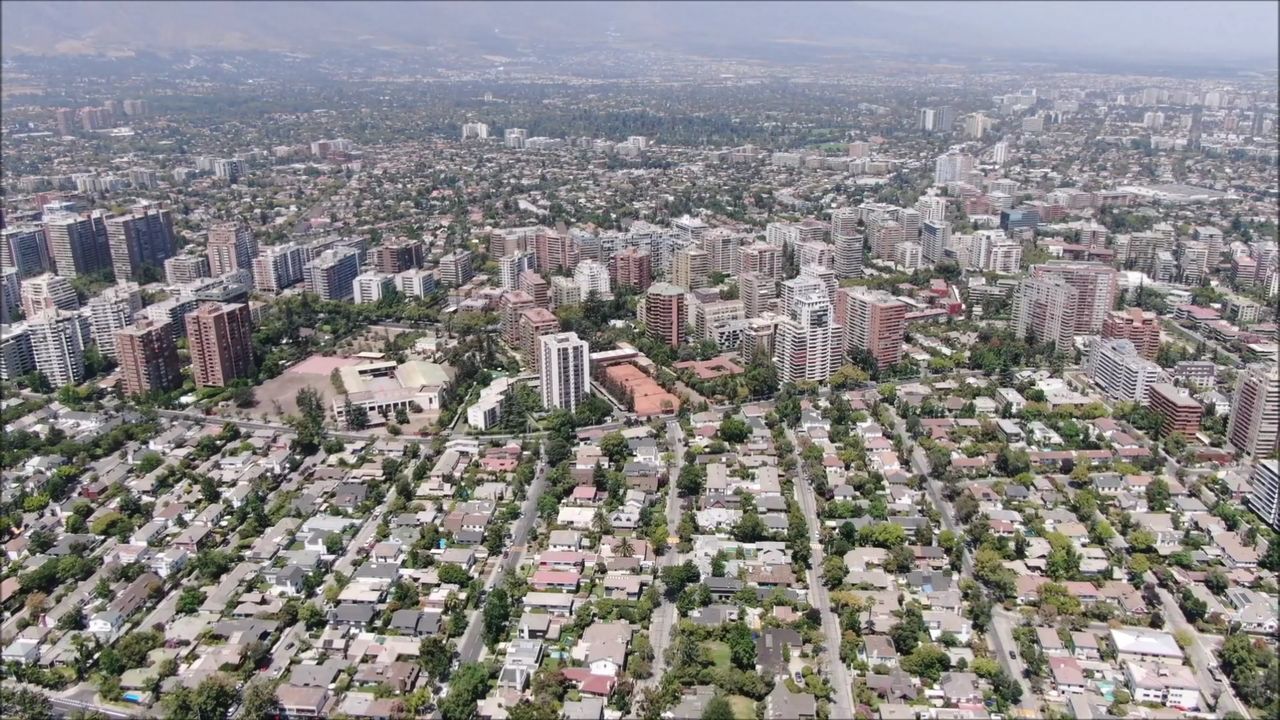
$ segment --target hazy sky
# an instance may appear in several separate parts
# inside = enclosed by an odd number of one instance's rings
[[[1133,63],[1240,64],[1274,69],[1277,59],[1280,2],[1274,0],[1198,2],[984,2],[956,0],[945,2],[444,2],[440,3],[346,2],[0,2],[4,44],[9,52],[66,51],[71,48],[189,49],[198,47],[303,49],[320,41],[360,45],[388,40],[411,46],[454,39],[501,35],[528,41],[603,41],[607,29],[633,40],[717,53],[731,44],[761,48],[779,39],[893,49],[906,54],[988,54],[1010,58],[1125,61]]]
[[[1219,55],[1225,59],[1276,58],[1279,44],[1280,4],[1271,0],[1192,2],[981,2],[962,0],[947,2],[894,2],[872,1],[860,3],[938,23],[939,32],[950,34],[967,33],[971,38],[1011,48],[1043,48],[1053,50],[1076,50],[1108,56],[1145,52],[1166,57]]]

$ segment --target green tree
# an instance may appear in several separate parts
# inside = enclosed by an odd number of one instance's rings
[[[506,635],[510,619],[511,610],[508,594],[503,588],[498,587],[491,592],[486,601],[483,613],[483,631],[486,642],[491,646],[496,644]]]
[[[725,418],[721,423],[718,432],[719,437],[727,443],[738,444],[746,441],[750,435],[750,429],[744,420],[735,415]]]
[[[466,571],[456,564],[452,563],[443,563],[438,567],[437,574],[441,583],[461,586],[465,587],[470,583],[470,577]]]
[[[448,672],[452,663],[452,653],[449,646],[445,640],[438,636],[429,636],[420,641],[418,662],[421,669],[434,683],[442,683],[448,676]]]
[[[1171,495],[1167,481],[1160,477],[1157,477],[1150,482],[1147,487],[1145,493],[1150,512],[1164,512],[1168,509],[1171,499]]]
[[[722,695],[716,694],[707,703],[701,716],[701,720],[735,720],[735,716],[731,705]]]
[[[321,446],[325,439],[324,423],[325,411],[323,403],[318,392],[310,387],[304,387],[297,392],[295,400],[300,414],[290,418],[290,422],[296,433],[295,444],[299,451],[306,455],[314,454]]]
[[[946,651],[937,645],[926,643],[918,646],[909,654],[901,659],[901,668],[912,675],[926,679],[932,682],[937,682],[943,673],[950,669],[950,660]]]
[[[629,446],[626,440],[620,432],[616,431],[607,434],[602,437],[600,443],[601,454],[610,459],[611,465],[616,468],[621,466],[630,454]]]
[[[241,708],[238,717],[242,720],[272,720],[280,714],[281,709],[276,697],[276,682],[261,679],[253,679],[245,686]]]
[[[176,612],[183,615],[197,613],[204,602],[206,598],[205,593],[196,588],[187,587],[183,589],[176,603]]]
[[[724,630],[725,641],[729,645],[731,662],[735,668],[750,672],[754,672],[756,661],[756,650],[755,643],[750,630],[743,622],[735,622],[727,625]]]

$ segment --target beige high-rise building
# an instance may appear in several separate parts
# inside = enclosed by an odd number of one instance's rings
[[[27,326],[36,369],[45,375],[54,388],[70,384],[79,384],[86,379],[84,352],[90,341],[91,333],[88,320],[82,314],[53,309],[40,312],[28,319]]]
[[[775,280],[781,279],[782,273],[782,252],[780,247],[766,242],[757,242],[743,247],[739,250],[739,265],[738,274],[753,273]]]
[[[241,269],[252,272],[253,268],[253,260],[258,254],[258,245],[250,228],[240,223],[227,222],[212,226],[208,233],[207,253],[211,277],[217,277]]]
[[[1232,405],[1227,437],[1229,445],[1241,453],[1254,458],[1268,457],[1277,451],[1280,438],[1280,373],[1274,364],[1261,363],[1248,366],[1239,381]]]
[[[116,280],[140,280],[143,267],[151,267],[153,271],[162,269],[165,261],[176,254],[176,240],[174,235],[172,218],[170,210],[148,205],[134,207],[130,214],[105,218],[105,225],[113,270]]]
[[[777,296],[777,284],[773,279],[753,272],[745,272],[738,277],[739,287],[739,297],[743,302],[745,318],[755,318],[770,310],[772,303]]]
[[[57,309],[73,311],[80,307],[78,296],[74,288],[66,277],[47,273],[26,280],[21,283],[21,301],[23,310],[27,318],[45,310]]]
[[[861,276],[864,263],[864,251],[865,237],[858,223],[862,213],[855,208],[841,208],[832,212],[831,230],[834,249],[834,268],[839,278],[856,278]]]
[[[701,247],[707,253],[708,273],[715,272],[727,275],[733,273],[737,265],[738,252],[742,242],[742,236],[726,228],[713,228],[701,235]]]
[[[688,290],[699,289],[707,286],[710,269],[710,262],[708,254],[704,250],[694,247],[683,247],[674,252],[672,267],[672,283]]]
[[[645,298],[644,315],[647,333],[653,338],[673,348],[679,348],[683,341],[685,325],[687,321],[687,313],[685,295],[685,288],[668,283],[655,283],[647,290]]]
[[[54,272],[63,277],[71,278],[112,267],[112,260],[108,242],[105,222],[101,216],[83,217],[71,214],[58,214],[45,219],[44,228]]]

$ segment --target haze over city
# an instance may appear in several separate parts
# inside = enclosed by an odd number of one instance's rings
[[[1276,2],[282,3],[11,2],[0,4],[0,544],[0,707],[12,718],[215,720],[986,720],[1280,718],[1277,575],[1280,571],[1280,289]]]

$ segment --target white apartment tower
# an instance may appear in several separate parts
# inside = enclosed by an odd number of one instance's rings
[[[561,409],[574,411],[578,405],[590,393],[590,353],[588,344],[572,332],[544,335],[539,338],[541,359],[539,367],[543,405],[546,410]]]
[[[535,268],[535,254],[527,251],[517,251],[500,258],[498,262],[499,266],[499,277],[500,285],[503,290],[513,290],[518,288],[518,279],[521,273]]]
[[[585,301],[591,293],[595,292],[598,297],[603,298],[609,296],[611,292],[610,280],[608,268],[596,260],[581,260],[574,270],[574,281],[580,290],[580,298]]]
[[[861,277],[864,259],[864,248],[865,236],[859,231],[858,224],[860,214],[858,210],[851,208],[841,208],[832,212],[831,229],[834,248],[834,268],[839,279]]]
[[[134,315],[142,309],[141,289],[136,283],[123,283],[106,289],[98,296],[90,300],[87,306],[89,314],[93,338],[102,354],[113,359],[118,359],[116,344],[116,332],[133,324]]]
[[[395,288],[395,284],[391,276],[374,272],[366,272],[356,276],[352,282],[352,292],[354,304],[370,304],[377,303],[385,297]]]
[[[822,383],[829,379],[840,357],[841,328],[835,324],[832,303],[824,291],[810,291],[799,295],[791,300],[787,318],[779,323],[775,342],[774,363],[781,383],[813,382]]]
[[[88,321],[83,315],[56,310],[46,310],[29,319],[28,328],[36,369],[43,373],[53,387],[83,383],[85,376],[84,351],[91,334]]]

